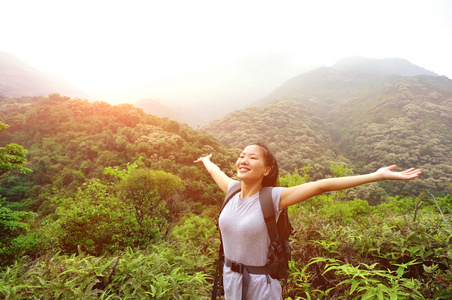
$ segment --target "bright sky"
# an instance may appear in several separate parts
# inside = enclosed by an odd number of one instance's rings
[[[446,0],[306,0],[249,1],[245,0],[131,0],[127,1],[105,0],[0,0],[0,50],[15,55],[39,69],[56,74],[87,92],[101,93],[116,92],[157,78],[181,74],[191,71],[229,62],[240,57],[278,52],[291,54],[303,61],[330,66],[340,58],[356,55],[374,58],[399,57],[439,74],[452,78],[452,1]]]

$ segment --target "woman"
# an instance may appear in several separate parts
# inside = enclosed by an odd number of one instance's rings
[[[245,148],[236,162],[237,176],[241,183],[241,191],[231,199],[220,214],[219,225],[223,243],[225,258],[249,266],[262,266],[266,264],[269,241],[269,237],[262,213],[259,201],[259,193],[262,187],[269,186],[277,186],[278,174],[278,166],[276,160],[271,152],[265,145],[258,143],[252,143]],[[277,214],[284,208],[298,203],[317,195],[327,192],[341,190],[372,182],[383,180],[409,180],[417,177],[421,174],[420,170],[411,168],[402,172],[392,172],[397,167],[393,165],[388,167],[382,168],[373,173],[362,175],[325,179],[287,188],[278,187],[272,190],[272,197]],[[277,280],[263,274],[250,274],[251,279],[247,289],[246,299],[281,299],[281,286]],[[223,271],[223,284],[226,299],[242,299],[242,274],[233,271],[225,264]],[[211,160],[212,154],[194,161],[203,163],[205,167],[222,191],[226,193],[234,181],[218,168]]]

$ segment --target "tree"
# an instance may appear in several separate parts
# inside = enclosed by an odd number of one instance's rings
[[[62,199],[56,196],[52,199],[58,206],[56,213],[58,219],[48,218],[44,228],[48,239],[65,252],[74,254],[78,248],[92,255],[100,255],[109,253],[129,247],[143,247],[160,240],[162,236],[168,234],[169,229],[175,224],[177,216],[177,204],[175,195],[181,184],[181,180],[176,176],[169,173],[142,168],[143,163],[139,161],[132,164],[127,164],[125,168],[117,167],[111,167],[105,168],[105,175],[111,175],[107,183],[97,179],[93,179],[81,185],[74,196]]]
[[[3,147],[0,147],[0,177],[15,170],[16,170],[22,173],[28,173],[32,172],[31,169],[25,167],[27,162],[26,155],[28,151],[21,146],[16,144],[9,144]],[[0,123],[0,132],[8,128],[10,126],[1,122]]]
[[[69,198],[59,199],[55,197],[53,201],[59,204],[55,213],[58,218],[56,221],[49,217],[44,227],[48,240],[56,244],[56,246],[67,253],[76,253],[78,248],[92,255],[101,255],[107,252],[113,252],[116,250],[120,250],[128,246],[137,246],[136,227],[133,219],[128,210],[123,204],[111,191],[111,184],[102,184],[98,178],[82,185],[74,196]]]
[[[144,230],[145,227],[149,226],[149,222],[153,222],[159,218],[164,219],[171,224],[177,217],[179,210],[177,203],[177,193],[180,189],[182,181],[175,175],[162,171],[156,171],[143,168],[141,169],[129,169],[127,175],[116,187],[118,193],[118,197],[122,199],[133,212],[136,220],[140,227]],[[162,229],[166,227],[164,231],[168,231],[170,227],[164,226],[166,222],[158,222]]]
[[[18,258],[23,255],[32,255],[40,240],[37,234],[29,234],[29,222],[33,220],[36,214],[32,212],[14,211],[6,207],[1,206],[3,199],[0,199],[0,268],[13,263]]]

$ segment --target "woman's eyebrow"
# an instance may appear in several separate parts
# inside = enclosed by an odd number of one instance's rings
[[[251,155],[259,156],[259,154],[257,153],[251,152],[253,153],[249,153],[248,155],[253,156]],[[246,155],[248,154],[246,152],[242,152],[241,155]]]

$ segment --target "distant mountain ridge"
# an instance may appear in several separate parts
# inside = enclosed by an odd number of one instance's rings
[[[0,94],[9,97],[34,96],[45,96],[51,94],[58,93],[65,96],[74,97],[86,98],[87,94],[64,80],[54,75],[43,72],[33,67],[11,54],[0,51]]]
[[[437,74],[433,72],[413,64],[405,59],[397,58],[374,59],[356,56],[341,59],[333,65],[332,69],[342,72],[374,72],[383,74],[387,74],[403,76],[411,76],[424,75],[437,76]]]

